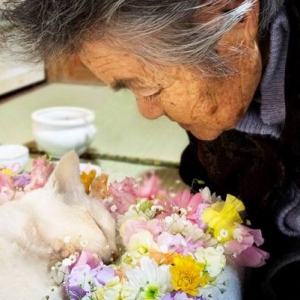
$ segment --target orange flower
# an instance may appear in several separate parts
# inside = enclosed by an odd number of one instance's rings
[[[173,263],[174,254],[170,253],[164,253],[149,249],[149,256],[154,259],[157,263],[157,264],[164,265],[169,265]]]
[[[80,175],[80,179],[81,181],[84,186],[86,194],[89,194],[90,190],[90,187],[92,183],[96,176],[96,171],[94,170],[92,170],[88,173],[87,173],[83,171]]]

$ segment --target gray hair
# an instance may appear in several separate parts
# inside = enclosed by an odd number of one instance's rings
[[[201,62],[217,65],[223,64],[214,48],[219,39],[236,24],[243,19],[244,15],[251,9],[256,0],[245,0],[238,6],[231,10],[225,11],[225,4],[232,2],[230,0],[81,0],[6,0],[3,12],[6,19],[17,29],[17,33],[5,35],[16,43],[21,44],[25,50],[31,57],[43,59],[64,54],[70,55],[79,51],[85,41],[99,40],[103,39],[107,41],[118,41],[120,45],[149,61],[166,64],[197,65]],[[260,0],[261,8],[260,32],[267,29],[269,24],[285,0]],[[216,3],[224,4],[224,12],[221,16],[213,17],[213,8]],[[210,16],[209,21],[193,22],[196,10],[201,19],[201,10],[206,11],[206,17]],[[210,5],[211,10],[202,10]]]

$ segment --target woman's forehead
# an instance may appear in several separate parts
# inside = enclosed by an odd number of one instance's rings
[[[160,82],[162,84],[167,81],[168,81],[178,73],[178,67],[173,66],[163,66],[152,63],[142,59],[129,51],[123,50],[104,42],[93,42],[91,43],[85,43],[80,51],[79,55],[83,62],[105,83],[112,86],[120,84],[120,82],[125,85],[135,83],[156,83]]]

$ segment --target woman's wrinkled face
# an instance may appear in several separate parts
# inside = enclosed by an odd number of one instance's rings
[[[257,27],[257,14],[253,10],[247,18],[237,25],[221,39],[216,47],[216,51],[225,58],[231,57],[228,64],[236,72],[226,76],[205,76],[199,70],[198,66],[194,68],[181,66],[165,67],[158,65],[151,64],[133,54],[104,42],[91,42],[84,45],[80,54],[82,60],[95,74],[100,80],[116,89],[125,87],[132,91],[136,98],[138,109],[143,116],[150,119],[154,119],[164,115],[179,124],[199,139],[204,140],[212,140],[216,138],[224,131],[233,129],[246,111],[251,101],[260,80],[261,68],[261,57],[256,43]],[[246,51],[242,54],[233,56],[232,47],[238,47]]]

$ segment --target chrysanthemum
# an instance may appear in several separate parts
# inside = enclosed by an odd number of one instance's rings
[[[168,265],[159,265],[152,259],[148,257],[142,257],[140,260],[140,266],[138,266],[133,269],[126,271],[126,276],[128,280],[128,288],[130,288],[132,292],[132,299],[137,299],[150,300],[161,299],[163,295],[172,291],[171,278]]]
[[[179,233],[185,237],[187,237],[191,238],[195,241],[199,241],[206,238],[204,233],[202,229],[201,229],[195,224],[193,224],[189,219],[188,221],[185,215],[180,216],[176,214],[172,214],[171,216],[167,216],[163,221],[164,226],[165,230],[166,231],[175,235]]]
[[[174,261],[173,266],[170,267],[170,271],[172,278],[172,283],[175,291],[180,290],[192,296],[197,296],[199,292],[198,293],[199,288],[208,284],[208,274],[203,272],[205,267],[205,264],[197,262],[193,257],[189,255],[184,257],[184,256],[179,255],[174,257]]]

